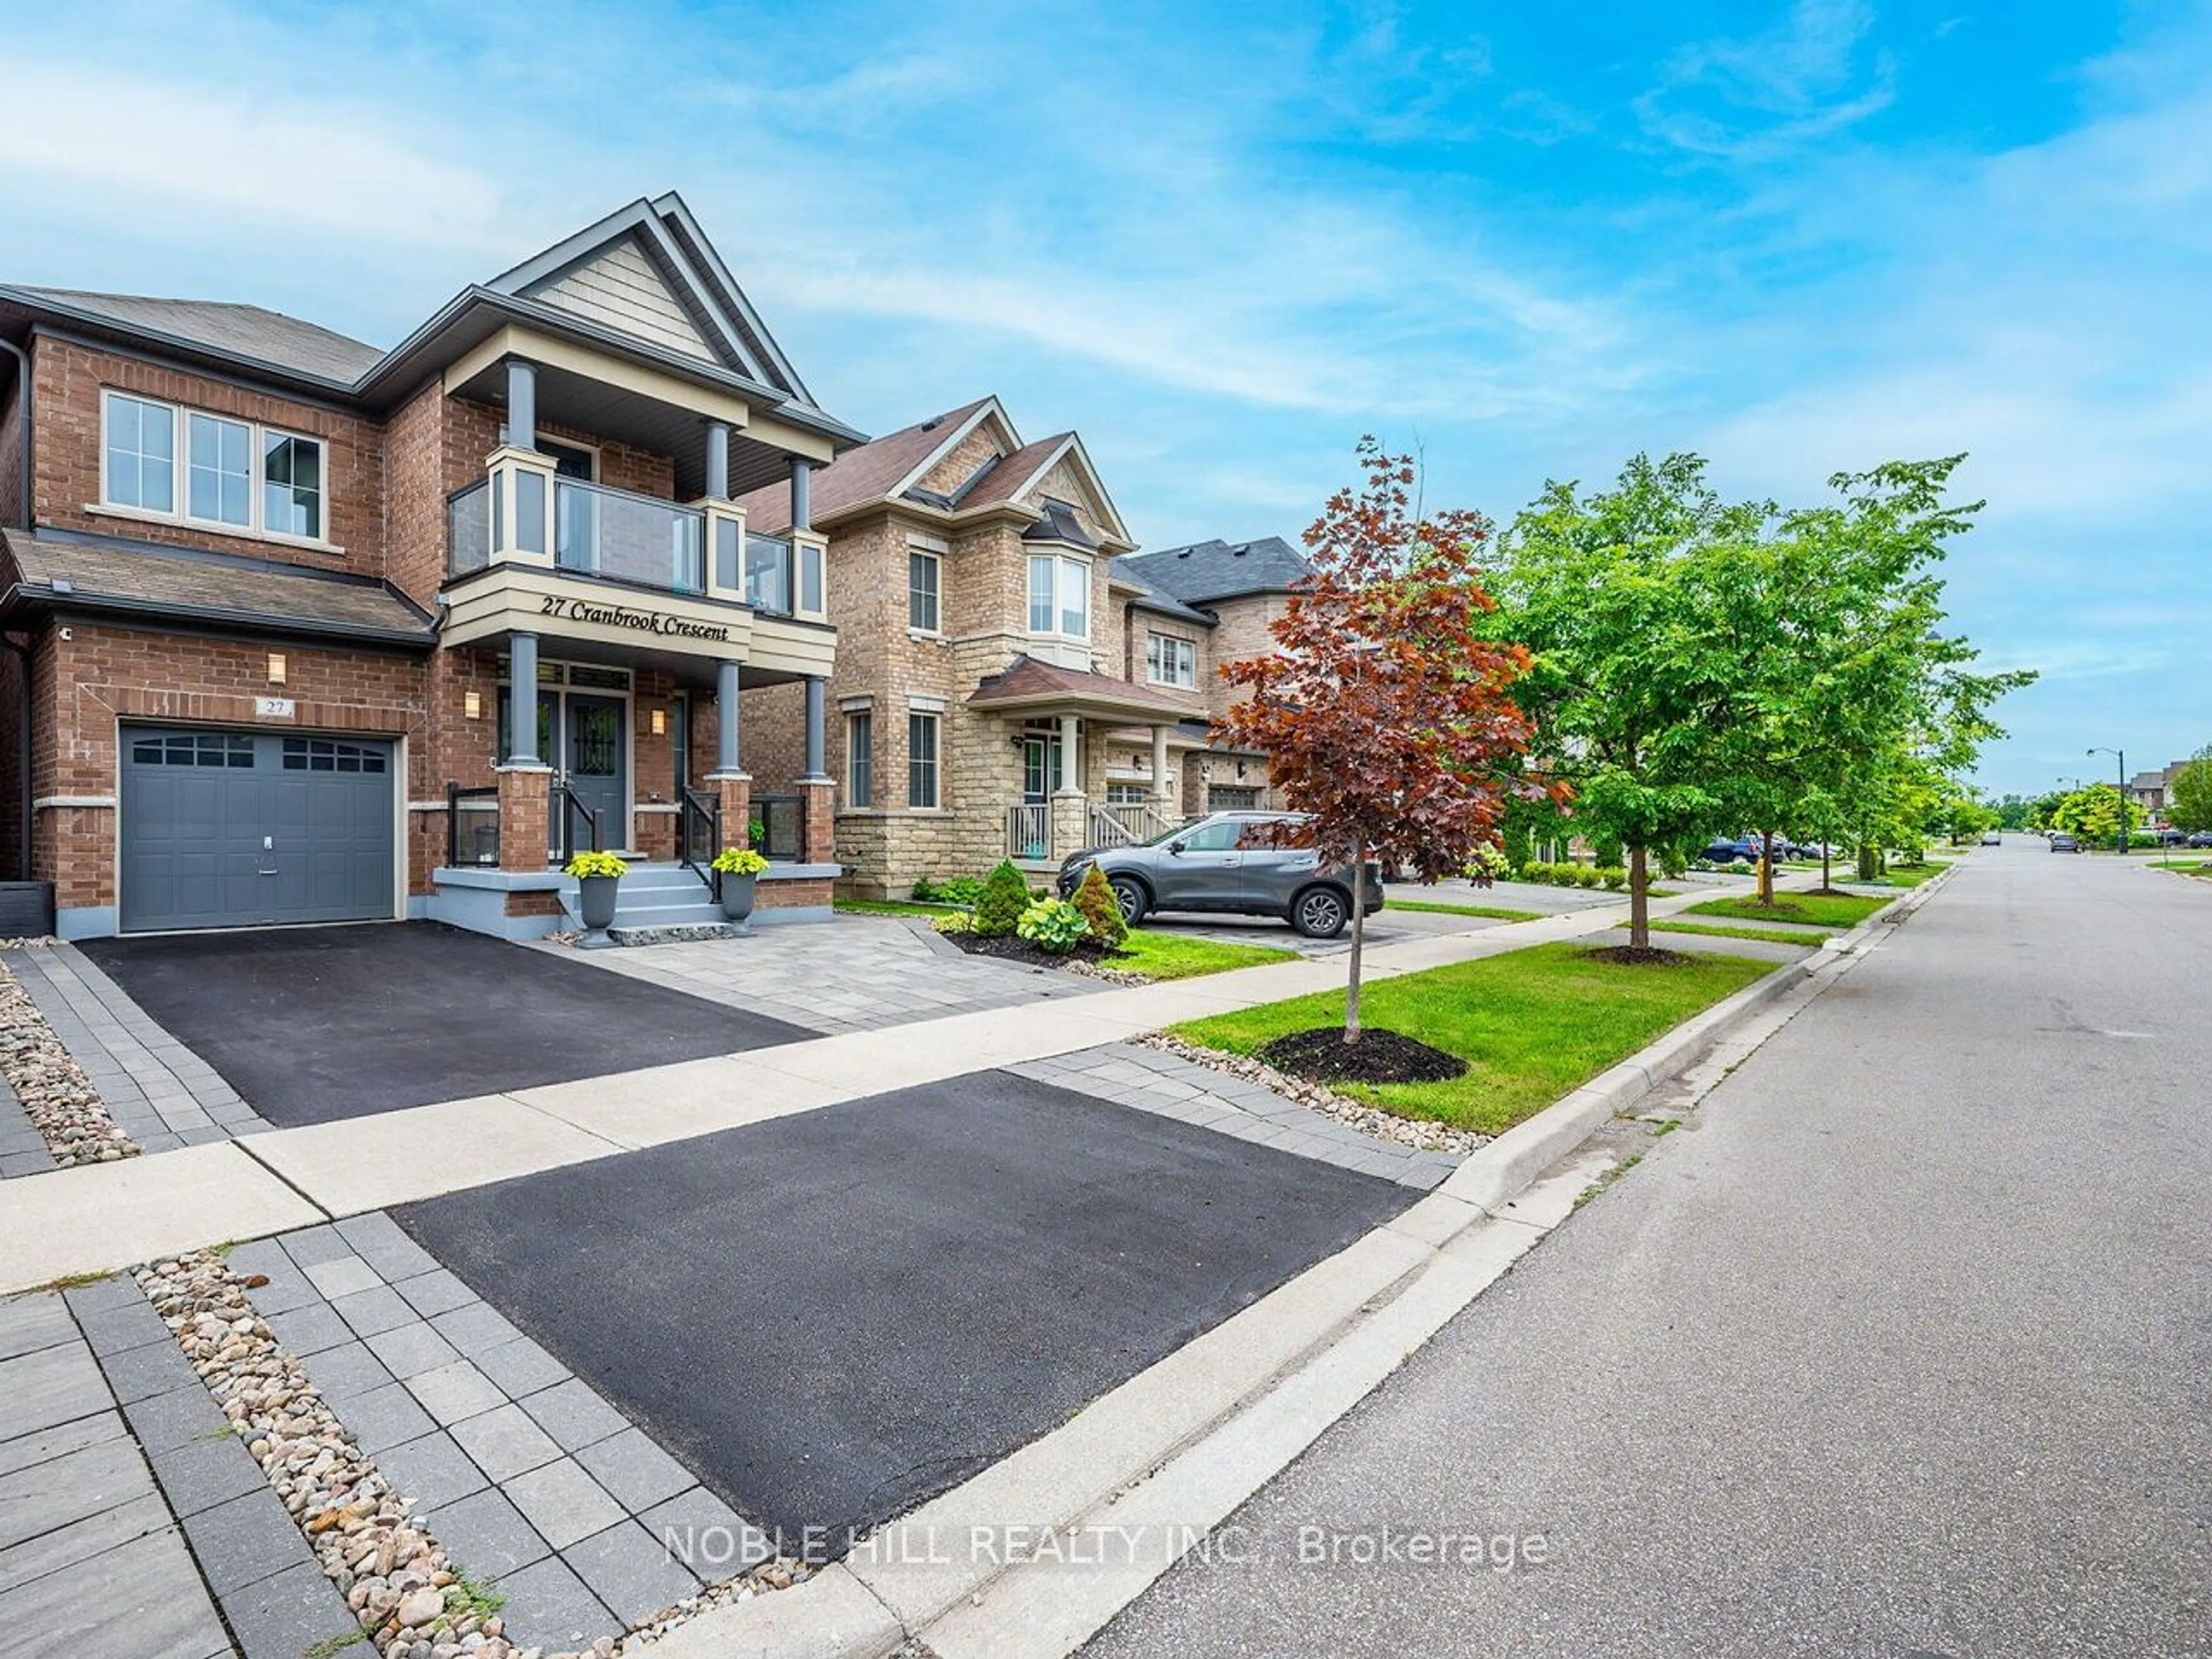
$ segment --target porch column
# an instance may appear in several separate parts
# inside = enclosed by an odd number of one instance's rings
[[[510,678],[508,760],[497,769],[500,866],[509,871],[544,872],[549,861],[550,848],[550,771],[539,757],[538,721],[538,636],[518,632],[509,637]]]
[[[506,361],[508,447],[526,451],[536,448],[536,366],[522,358],[510,357]]]
[[[538,638],[533,633],[514,633],[510,637],[509,765],[532,766],[541,763],[538,744],[537,685],[538,682]]]
[[[790,463],[791,529],[798,532],[812,530],[811,514],[811,475],[813,463],[805,459],[794,457]]]
[[[1168,728],[1164,725],[1154,725],[1152,729],[1152,793],[1155,802],[1164,806],[1170,800],[1167,766],[1168,757]]]
[[[1091,842],[1087,800],[1083,786],[1084,778],[1079,748],[1080,720],[1076,715],[1064,714],[1058,719],[1063,771],[1061,787],[1052,793],[1049,801],[1051,855],[1055,860],[1083,848]]]
[[[705,427],[704,494],[708,499],[726,500],[729,493],[729,447],[732,428],[728,423],[721,421],[708,421]]]
[[[739,663],[725,659],[717,664],[717,753],[715,771],[719,775],[741,774]]]
[[[805,682],[805,781],[829,781],[825,769],[825,697],[827,681],[823,676],[808,676]]]

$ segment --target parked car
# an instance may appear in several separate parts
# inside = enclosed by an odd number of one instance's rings
[[[2212,830],[2201,830],[2191,834],[2187,838],[2185,845],[2191,848],[2212,848]]]
[[[1215,812],[1137,844],[1080,851],[1063,862],[1056,881],[1061,896],[1070,896],[1094,862],[1105,873],[1125,918],[1132,925],[1157,912],[1211,912],[1278,916],[1306,937],[1326,939],[1340,935],[1352,917],[1352,883],[1349,867],[1323,868],[1312,848],[1277,842],[1270,829],[1307,822],[1306,815],[1243,811]],[[1364,879],[1366,911],[1370,915],[1384,906],[1380,869],[1370,861]]]
[[[2160,844],[2166,847],[2172,847],[2184,844],[2187,838],[2186,832],[2171,826],[2160,826],[2154,833]]]
[[[2001,845],[2002,838],[2001,833],[1996,830],[1984,832],[1981,837],[1980,844],[1986,847]]]
[[[1759,843],[1749,836],[1733,839],[1717,839],[1710,842],[1698,856],[1705,862],[1724,864],[1740,860],[1757,863],[1763,854]]]
[[[2054,831],[2049,836],[2050,850],[2054,853],[2081,853],[2081,847],[2075,836],[2068,833]]]

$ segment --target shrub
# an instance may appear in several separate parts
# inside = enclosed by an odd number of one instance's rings
[[[1098,864],[1091,864],[1076,890],[1072,902],[1085,917],[1091,939],[1109,951],[1120,948],[1129,930],[1112,890]]]
[[[981,878],[963,877],[937,884],[934,890],[938,902],[972,906],[979,901],[984,890],[985,883]]]
[[[1015,928],[1019,936],[1056,955],[1069,952],[1091,935],[1090,920],[1073,902],[1049,897],[1030,905],[1020,915]]]
[[[1575,884],[1581,888],[1594,889],[1601,885],[1602,879],[1601,872],[1595,866],[1581,866],[1575,868],[1573,878]]]
[[[937,900],[940,895],[940,890],[927,874],[916,877],[911,884],[909,896],[913,901],[925,902]]]
[[[982,936],[997,937],[1014,933],[1032,897],[1020,871],[1009,860],[1003,860],[989,873],[973,907],[974,932]]]
[[[1465,864],[1464,872],[1470,878],[1479,882],[1494,880],[1506,874],[1510,867],[1507,857],[1502,848],[1493,842],[1476,847]]]
[[[1617,891],[1626,889],[1629,874],[1625,867],[1618,866],[1610,866],[1601,868],[1598,872],[1605,886],[1609,890]]]
[[[966,911],[951,911],[933,918],[931,923],[933,929],[940,934],[967,933],[973,932],[971,914]]]

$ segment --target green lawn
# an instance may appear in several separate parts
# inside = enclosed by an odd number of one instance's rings
[[[1491,1133],[1509,1128],[1700,1010],[1773,970],[1777,964],[1734,957],[1701,955],[1679,967],[1631,967],[1591,959],[1587,944],[1563,941],[1385,980],[1364,988],[1363,1022],[1402,1033],[1468,1060],[1468,1074],[1446,1083],[1340,1086],[1346,1091],[1408,1117],[1433,1119]],[[1179,1024],[1175,1033],[1200,1045],[1249,1054],[1288,1033],[1342,1022],[1345,995],[1333,991]]]
[[[1948,866],[1948,860],[1930,860],[1918,865],[1897,865],[1888,866],[1882,875],[1869,882],[1858,882],[1855,877],[1846,874],[1841,879],[1862,885],[1879,885],[1908,889],[1916,887],[1940,874]]]
[[[2192,876],[2212,876],[2212,863],[2199,857],[2164,858],[2149,860],[2153,867],[2175,871]]]
[[[1772,943],[1818,946],[1826,935],[1803,931],[1789,932],[1778,929],[1739,927],[1657,919],[1651,924],[1654,932],[1733,938]],[[1615,923],[1616,929],[1628,929],[1629,922]]]
[[[1206,939],[1139,928],[1132,931],[1124,942],[1123,954],[1108,958],[1106,966],[1141,974],[1156,981],[1177,980],[1237,969],[1297,959],[1297,952],[1284,948],[1228,943]]]
[[[1387,902],[1386,909],[1425,913],[1458,915],[1511,921],[1540,920],[1542,913],[1506,908],[1391,898]]]
[[[899,901],[875,900],[839,897],[834,901],[834,908],[840,912],[857,914],[934,916],[963,908],[953,905]]]
[[[1892,901],[1881,897],[1849,895],[1832,896],[1783,893],[1773,905],[1762,905],[1753,896],[1729,896],[1690,906],[1686,915],[1717,916],[1753,922],[1775,921],[1805,923],[1838,928],[1851,927]]]

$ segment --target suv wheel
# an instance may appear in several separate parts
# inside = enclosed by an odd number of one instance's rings
[[[1303,936],[1316,939],[1333,939],[1341,933],[1349,921],[1349,907],[1344,897],[1333,888],[1314,887],[1302,891],[1292,902],[1290,919],[1295,930]]]
[[[1141,884],[1129,877],[1117,877],[1110,879],[1109,885],[1126,924],[1133,927],[1140,922],[1147,909],[1147,894]]]

